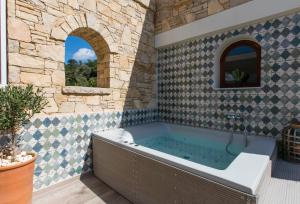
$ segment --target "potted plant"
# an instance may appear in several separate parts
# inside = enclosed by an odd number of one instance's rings
[[[35,114],[40,112],[45,106],[47,102],[41,89],[34,89],[32,85],[28,85],[24,87],[20,86],[12,86],[10,85],[0,89],[0,203],[13,204],[31,204],[32,196],[34,165],[36,154],[31,152],[24,152],[20,150],[20,140],[21,140],[19,132],[22,126],[28,122]]]

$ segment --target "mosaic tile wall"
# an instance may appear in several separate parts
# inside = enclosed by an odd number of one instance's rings
[[[24,142],[22,145],[24,150],[37,152],[38,156],[36,163],[34,182],[34,189],[38,190],[88,171],[92,171],[91,133],[99,130],[143,124],[153,122],[157,120],[157,110],[153,109],[146,109],[144,110],[133,110],[122,112],[115,112],[99,113],[75,115],[53,116],[35,119],[29,124],[25,128],[22,135]]]
[[[243,115],[244,120],[238,122],[238,128],[234,130],[244,131],[246,127],[248,133],[269,136],[279,136],[282,129],[292,117],[296,117],[300,118],[300,13],[295,13],[290,15],[285,16],[233,30],[172,45],[159,50],[158,63],[158,95],[159,117],[162,121],[192,126],[218,129],[225,130],[232,130],[234,125],[226,119],[225,115],[229,113],[238,113]],[[219,47],[227,40],[237,35],[245,35],[250,36],[258,41],[262,48],[262,75],[261,88],[245,89],[240,89],[236,90],[230,89],[214,89],[214,58]]]

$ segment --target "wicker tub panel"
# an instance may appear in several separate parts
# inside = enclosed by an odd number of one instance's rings
[[[253,204],[258,203],[255,197],[198,176],[169,165],[129,150],[99,139],[93,139],[94,170],[95,175],[116,190],[125,197],[134,203],[141,204],[172,204],[176,203],[185,204]]]

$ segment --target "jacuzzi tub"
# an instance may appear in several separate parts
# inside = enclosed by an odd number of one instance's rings
[[[95,141],[101,141],[131,152],[138,154],[167,165],[184,171],[237,191],[256,197],[266,174],[270,174],[268,170],[271,158],[275,151],[276,144],[274,139],[254,136],[247,136],[247,146],[245,147],[244,135],[234,135],[231,145],[232,153],[229,147],[229,152],[225,150],[232,133],[206,129],[189,127],[160,123],[154,123],[140,126],[96,132],[93,137],[94,141],[94,152],[99,151]],[[97,154],[94,158],[94,168],[97,168]],[[199,145],[199,150],[206,149],[204,152],[197,153],[197,145]],[[109,158],[113,160],[118,158]]]

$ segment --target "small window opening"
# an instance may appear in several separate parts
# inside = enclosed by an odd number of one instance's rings
[[[65,42],[65,48],[66,52],[65,57],[65,72],[66,86],[71,86],[92,87],[97,87],[97,57],[94,50],[88,42],[83,39],[79,37],[70,35]]]
[[[242,40],[232,44],[224,50],[221,56],[220,63],[220,87],[223,88],[251,87],[260,87],[261,71],[261,48],[259,44],[253,41],[247,40]]]

